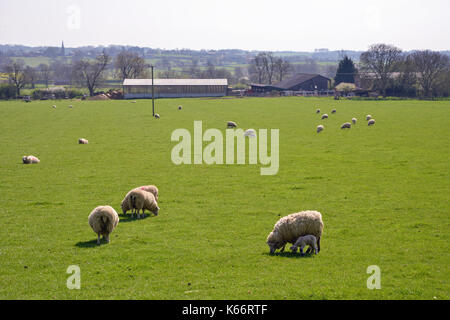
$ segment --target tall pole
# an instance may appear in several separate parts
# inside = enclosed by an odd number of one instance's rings
[[[153,71],[154,67],[152,64],[151,68],[152,78],[152,106],[153,118],[155,115],[154,98],[154,75]]]

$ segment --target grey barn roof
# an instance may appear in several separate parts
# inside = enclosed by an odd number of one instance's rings
[[[154,79],[154,86],[184,86],[186,85],[193,86],[218,85],[223,86],[229,85],[227,79]],[[152,79],[124,79],[123,84],[125,86],[152,86]]]
[[[289,89],[297,85],[312,79],[319,76],[329,80],[331,80],[318,74],[309,74],[301,73],[289,78],[284,80],[280,82],[274,84],[271,86],[283,89]]]

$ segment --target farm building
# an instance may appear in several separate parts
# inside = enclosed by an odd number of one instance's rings
[[[154,79],[154,88],[155,98],[167,98],[190,97],[219,97],[227,95],[228,82],[227,79]],[[123,84],[124,99],[148,98],[152,98],[152,79],[125,79]]]
[[[251,84],[251,88],[253,92],[268,92],[276,90],[277,91],[323,91],[328,90],[331,79],[325,77],[318,74],[309,74],[301,73],[292,77],[274,84],[270,85],[255,84]]]

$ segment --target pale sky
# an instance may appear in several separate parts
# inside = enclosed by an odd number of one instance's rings
[[[286,51],[312,51],[317,48],[328,48],[332,50],[366,50],[370,44],[379,43],[393,44],[404,50],[421,49],[450,50],[450,0],[277,0],[191,0],[38,0],[0,0],[0,44],[20,44],[34,46],[60,46],[63,39],[66,47],[75,47],[87,45],[131,45],[170,49],[180,48],[199,49],[232,49]]]

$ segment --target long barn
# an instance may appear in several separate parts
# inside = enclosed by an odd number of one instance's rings
[[[228,83],[227,79],[154,79],[154,88],[155,98],[167,98],[190,97],[219,97],[227,95],[227,91]],[[148,98],[152,98],[152,79],[125,79],[123,84],[124,99]]]

